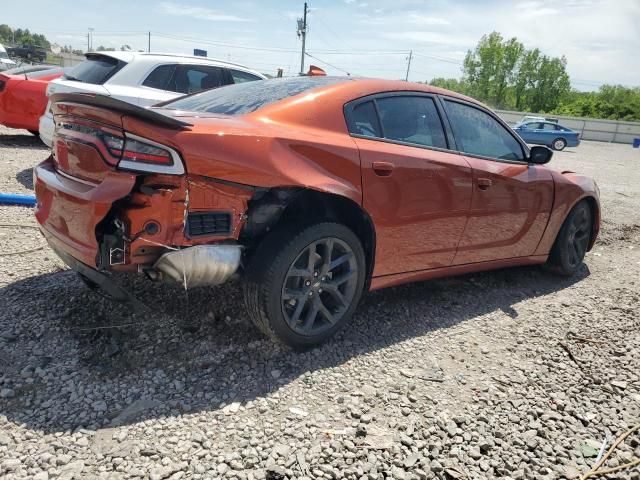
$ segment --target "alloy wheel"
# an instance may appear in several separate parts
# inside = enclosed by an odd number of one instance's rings
[[[590,236],[591,223],[588,210],[585,208],[579,208],[573,218],[568,233],[567,239],[568,241],[568,259],[571,266],[574,267],[579,264],[583,260],[587,250]]]
[[[306,336],[318,335],[329,329],[339,321],[348,310],[357,291],[358,269],[356,258],[350,246],[344,241],[334,237],[328,237],[311,243],[298,255],[287,271],[281,293],[281,304],[284,317],[289,327],[296,333]]]

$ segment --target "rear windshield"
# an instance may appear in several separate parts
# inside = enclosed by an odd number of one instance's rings
[[[272,79],[241,83],[223,87],[184,97],[161,106],[165,108],[190,111],[232,115],[240,115],[253,112],[267,105],[301,93],[307,90],[327,85],[347,81],[345,77],[293,77],[295,78]]]
[[[97,55],[89,57],[84,61],[65,73],[64,79],[99,85],[104,83],[127,63],[108,56]]]

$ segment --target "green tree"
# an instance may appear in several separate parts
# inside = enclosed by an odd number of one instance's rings
[[[462,80],[451,78],[441,78],[435,78],[428,82],[430,85],[442,88],[464,94],[468,94],[468,85]]]
[[[569,76],[566,72],[566,61],[564,57],[558,58],[542,55],[538,49],[526,50],[523,44],[515,38],[505,40],[499,32],[493,32],[482,37],[473,51],[468,51],[463,64],[463,80],[467,87],[470,95],[499,108],[515,108],[520,110],[547,111],[556,108],[562,99],[570,90]]]

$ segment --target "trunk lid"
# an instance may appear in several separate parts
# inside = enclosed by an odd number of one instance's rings
[[[52,149],[55,168],[60,171],[75,178],[98,184],[110,172],[114,171],[120,160],[121,148],[117,146],[125,137],[124,124],[125,118],[132,117],[139,118],[156,126],[177,129],[187,128],[189,124],[153,111],[109,97],[90,94],[68,93],[58,93],[50,97],[55,126]]]

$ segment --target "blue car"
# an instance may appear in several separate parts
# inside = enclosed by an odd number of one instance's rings
[[[558,151],[562,150],[566,147],[577,147],[580,143],[579,133],[555,123],[546,121],[532,121],[534,122],[519,123],[514,126],[514,129],[526,143],[544,145]]]

